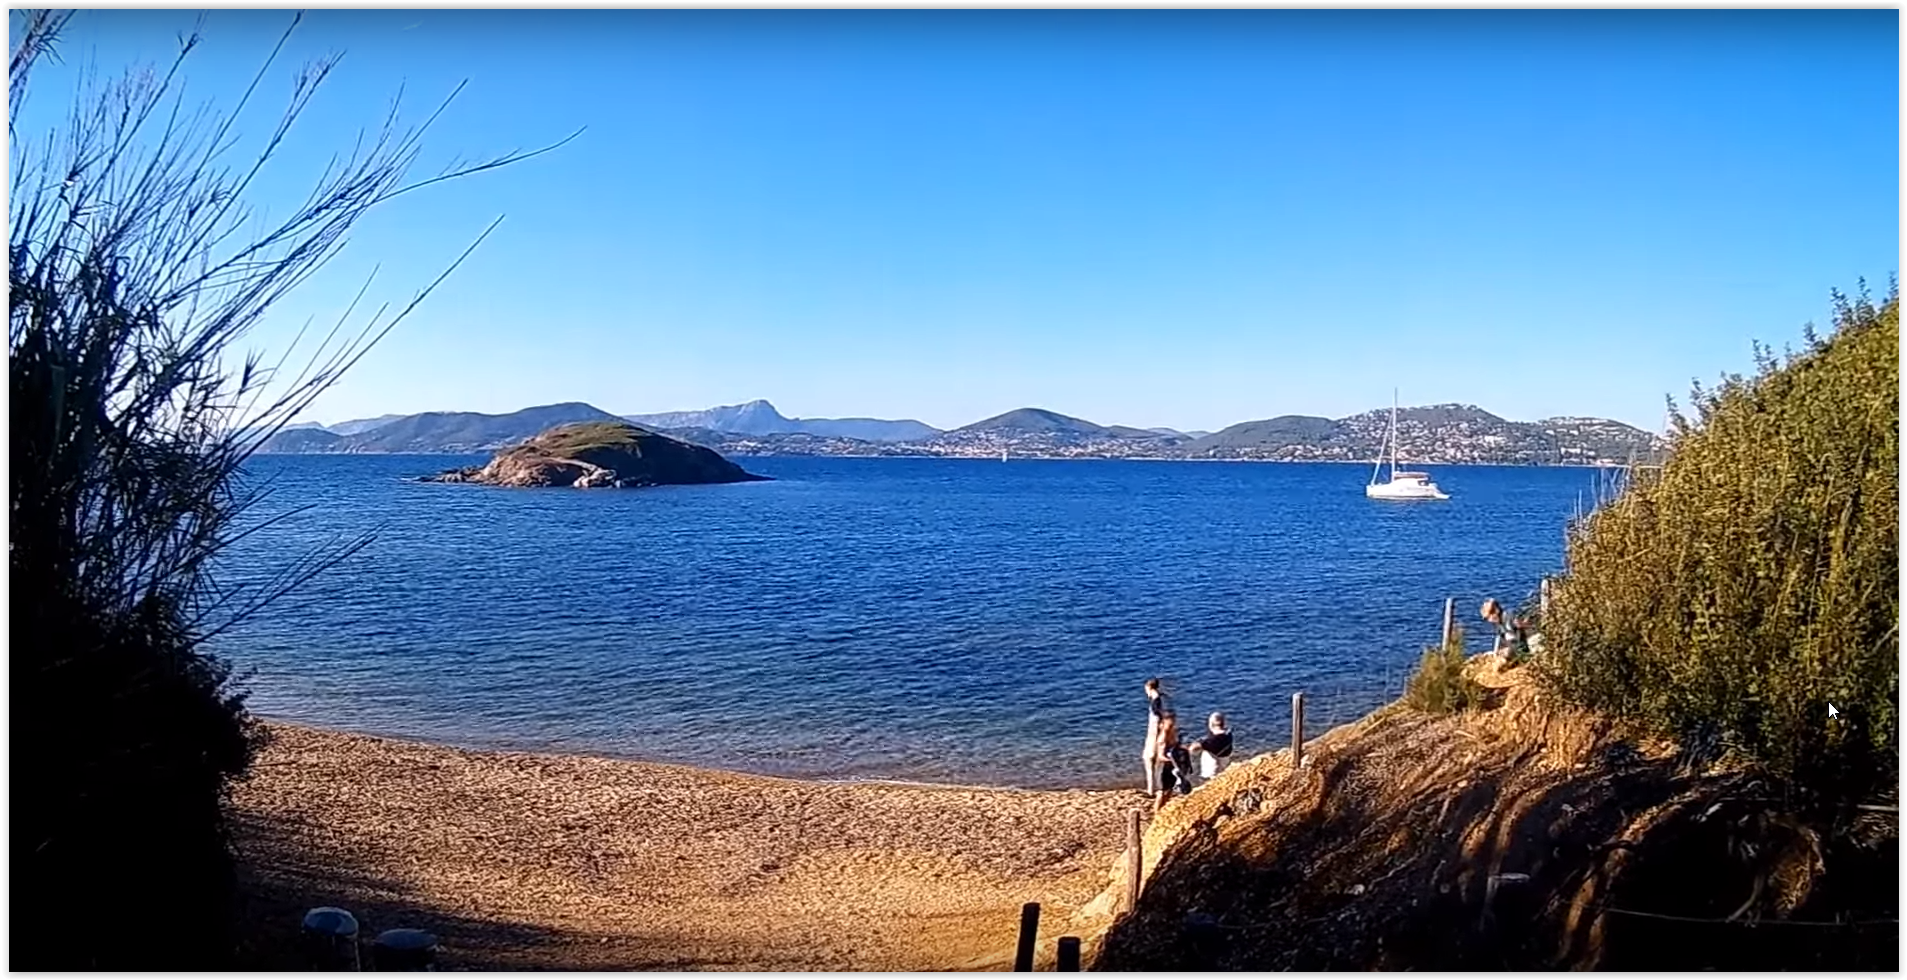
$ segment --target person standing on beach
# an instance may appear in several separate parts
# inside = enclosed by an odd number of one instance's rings
[[[1145,792],[1149,795],[1156,795],[1160,788],[1158,778],[1159,766],[1157,758],[1162,717],[1167,711],[1160,679],[1156,677],[1145,680],[1144,688],[1147,699],[1149,712],[1145,742],[1142,752],[1142,760],[1145,772]]]
[[[1191,790],[1189,755],[1181,740],[1174,713],[1168,709],[1160,714],[1155,763],[1157,767],[1157,787],[1154,797],[1154,813],[1158,813],[1175,792],[1186,793]]]

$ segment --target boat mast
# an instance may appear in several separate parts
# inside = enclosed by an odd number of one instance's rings
[[[1385,446],[1380,446],[1379,458],[1374,463],[1373,471],[1370,481],[1370,486],[1376,486],[1378,482],[1378,478],[1384,466],[1386,450],[1388,449],[1389,435],[1387,434]]]
[[[1396,466],[1399,448],[1399,438],[1397,425],[1398,417],[1398,390],[1394,387],[1393,408],[1391,423],[1391,482],[1395,482],[1396,476]]]

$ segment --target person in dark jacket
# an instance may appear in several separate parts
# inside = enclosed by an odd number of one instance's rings
[[[1190,752],[1198,757],[1200,782],[1210,781],[1228,764],[1233,749],[1233,737],[1224,714],[1220,712],[1213,712],[1208,719],[1208,732],[1190,745]]]

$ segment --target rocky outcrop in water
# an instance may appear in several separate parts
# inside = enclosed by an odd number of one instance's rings
[[[433,482],[466,483],[514,487],[631,488],[667,485],[736,483],[770,479],[747,472],[713,450],[666,437],[625,422],[609,421],[561,425],[501,451],[485,466],[451,470],[425,479]]]

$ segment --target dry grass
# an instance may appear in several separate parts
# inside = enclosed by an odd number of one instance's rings
[[[553,457],[572,457],[591,449],[627,449],[638,446],[644,437],[654,437],[649,431],[626,422],[602,421],[566,424],[547,430],[526,441],[525,448]]]
[[[1473,659],[1466,673],[1484,692],[1477,710],[1442,716],[1396,704],[1308,743],[1305,766],[1294,770],[1287,751],[1251,759],[1165,810],[1144,837],[1144,893],[1136,915],[1111,918],[1125,881],[1117,869],[1106,893],[1082,909],[1076,927],[1094,934],[1099,969],[1606,969],[1885,968],[1897,960],[1897,925],[1755,930],[1611,914],[1609,908],[1718,921],[1738,911],[1749,918],[1892,920],[1897,914],[1897,829],[1883,823],[1822,834],[1838,817],[1784,813],[1741,771],[1686,771],[1664,743],[1626,738],[1605,719],[1558,704],[1527,671],[1489,654]]]
[[[1138,793],[1023,791],[805,782],[579,757],[470,751],[275,725],[273,740],[234,802],[250,895],[248,966],[288,967],[297,919],[310,905],[337,904],[360,913],[366,932],[418,923],[441,934],[451,968],[838,970],[1008,969],[1022,902],[1044,903],[1039,957],[1047,963],[1069,913],[1105,885],[1104,870],[1122,844],[1122,813],[1140,800]]]

